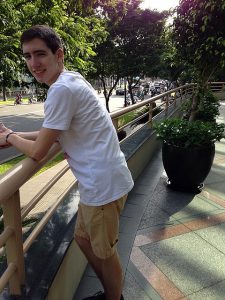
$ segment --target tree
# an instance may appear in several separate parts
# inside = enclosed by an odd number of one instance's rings
[[[2,87],[4,99],[6,99],[6,87],[9,87],[23,84],[21,75],[27,72],[22,61],[20,43],[19,43],[21,32],[33,25],[38,24],[47,24],[52,27],[62,36],[64,43],[66,55],[66,67],[80,72],[85,75],[93,68],[93,64],[90,58],[95,55],[94,49],[97,45],[105,40],[106,34],[104,20],[97,14],[95,14],[96,5],[97,1],[93,0],[80,1],[48,0],[34,0],[30,1],[26,0],[2,0],[0,9],[0,83]],[[79,3],[83,5],[83,10],[79,12]],[[74,7],[70,6],[74,1]]]
[[[217,69],[225,66],[225,33],[224,29],[225,9],[225,0],[181,0],[179,5],[176,10],[177,16],[174,20],[173,27],[173,39],[174,45],[177,50],[177,54],[181,62],[186,66],[190,67],[194,70],[195,78],[198,83],[198,90],[192,102],[190,120],[194,119],[198,111],[198,106],[201,100],[201,96],[207,86],[208,82]]]
[[[66,57],[66,67],[75,70],[77,70],[84,74],[88,72],[92,66],[90,58],[95,55],[94,48],[107,37],[104,27],[104,22],[101,18],[94,15],[89,15],[82,17],[83,11],[79,14],[75,8],[79,3],[79,1],[75,3],[71,6],[72,1],[52,0],[36,0],[32,2],[27,1],[20,7],[21,13],[21,27],[24,29],[36,24],[47,24],[55,29],[61,36],[64,42]]]
[[[129,93],[131,94],[132,102],[134,103],[132,95],[132,85],[136,82],[135,77],[153,76],[158,74],[158,66],[160,62],[160,56],[163,48],[161,36],[163,32],[165,17],[164,13],[148,10],[143,10],[130,8],[121,22],[115,30],[117,35],[115,41],[119,45],[121,53],[121,59],[124,75],[127,79]]]
[[[125,77],[128,83],[128,87],[133,102],[132,90],[131,87],[134,82],[134,78],[146,75],[150,76],[157,73],[157,63],[159,62],[162,46],[160,37],[163,29],[165,15],[156,11],[142,10],[139,7],[141,1],[137,0],[131,1],[123,1],[124,6],[121,6],[122,1],[118,1],[113,13],[111,11],[113,7],[104,14],[108,16],[107,29],[109,33],[107,40],[107,42],[96,49],[97,55],[94,61],[96,70],[95,74],[104,82],[111,74],[115,79],[114,84],[109,91],[105,90],[106,106],[108,107],[109,98],[113,89],[120,78]]]
[[[6,101],[6,87],[11,87],[14,81],[19,81],[18,55],[19,51],[18,50],[19,41],[18,37],[19,27],[19,13],[16,11],[12,1],[2,1],[0,8],[0,81],[2,89],[3,95],[3,100]]]

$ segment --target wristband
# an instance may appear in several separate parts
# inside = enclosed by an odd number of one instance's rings
[[[11,132],[7,134],[5,139],[6,143],[8,143],[8,139],[11,134],[16,134],[16,133],[12,131],[13,132]]]

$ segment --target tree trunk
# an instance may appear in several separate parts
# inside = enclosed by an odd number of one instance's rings
[[[2,87],[3,93],[3,101],[6,101],[7,100],[6,89],[5,81],[4,72],[3,74],[3,83]]]
[[[199,102],[198,97],[198,92],[196,92],[193,97],[192,102],[191,110],[190,112],[189,121],[193,121],[197,118],[196,117],[198,110],[198,106]]]
[[[211,70],[208,69],[208,65],[207,67],[206,65],[202,72],[199,76],[200,79],[197,85],[197,86],[192,102],[192,104],[189,119],[189,121],[194,121],[198,112],[198,108],[201,101],[201,98],[202,96],[208,88],[208,83],[211,77],[217,68],[217,66],[216,66]]]
[[[113,89],[115,88],[120,78],[121,77],[118,77],[110,83],[112,83],[112,85],[108,92],[106,86],[105,78],[101,76],[99,76],[100,79],[103,85],[103,93],[105,98],[106,108],[108,112],[110,112],[109,107],[109,103],[110,97],[112,94]]]

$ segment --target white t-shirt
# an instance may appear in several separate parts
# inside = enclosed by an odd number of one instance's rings
[[[68,162],[72,171],[78,180],[79,184],[80,200],[83,204],[95,206],[102,205],[114,201],[129,192],[133,186],[133,181],[123,153],[121,152],[116,132],[109,115],[105,107],[99,100],[95,91],[92,87],[79,73],[65,70],[49,88],[47,98],[44,105],[45,109],[45,117],[43,127],[51,129],[57,129],[62,131],[59,141],[63,150],[68,157]]]

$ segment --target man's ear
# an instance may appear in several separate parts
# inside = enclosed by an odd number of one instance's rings
[[[62,48],[59,48],[56,52],[58,60],[58,62],[63,62],[64,60],[64,52]]]

